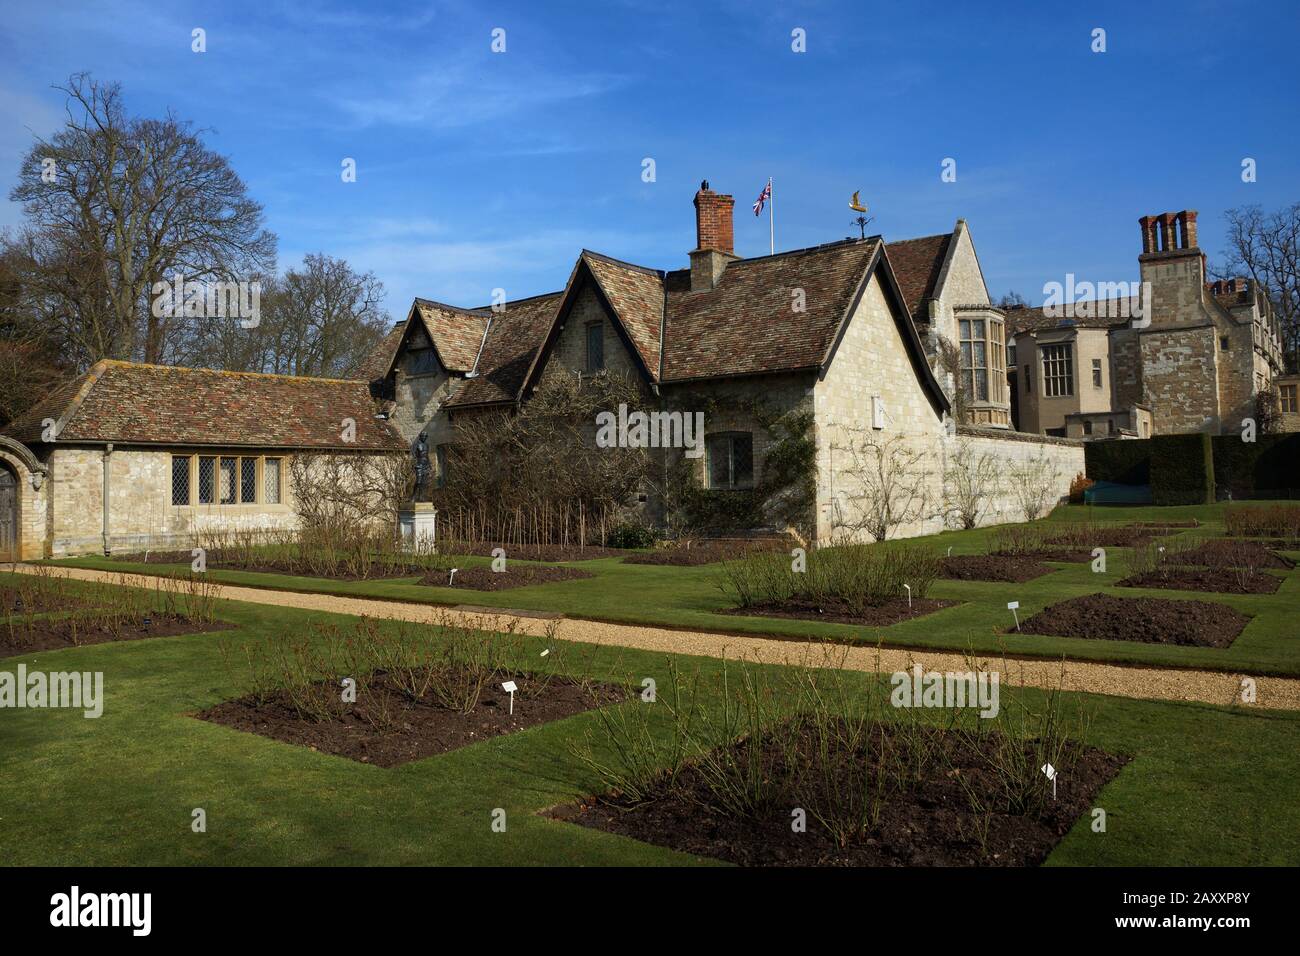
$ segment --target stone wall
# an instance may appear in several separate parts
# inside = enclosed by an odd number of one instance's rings
[[[908,476],[909,483],[925,501],[924,514],[898,528],[897,537],[930,533],[942,527],[932,516],[941,493],[941,478],[936,451],[944,425],[922,386],[877,277],[873,276],[848,326],[824,378],[817,385],[814,392],[817,435],[817,494],[816,537],[819,544],[841,537],[860,538],[870,471],[876,454],[873,444],[895,460],[919,456],[921,460]],[[883,428],[873,428],[873,398],[884,403]]]
[[[572,371],[587,374],[586,331],[589,324],[600,323],[603,331],[605,369],[611,373],[640,376],[635,360],[629,352],[610,315],[605,311],[591,283],[586,283],[577,295],[547,362],[557,362]]]
[[[959,428],[955,434],[945,437],[942,443],[945,480],[946,522],[949,527],[960,527],[955,511],[958,483],[955,471],[977,465],[983,458],[989,463],[983,474],[992,476],[990,480],[981,481],[983,503],[977,526],[1026,521],[1024,495],[1026,482],[1037,482],[1043,486],[1048,511],[1068,495],[1070,484],[1076,475],[1085,472],[1084,444],[1080,441],[992,429]]]
[[[289,454],[273,450],[267,453],[282,460],[281,503],[171,505],[171,458],[174,451],[118,447],[109,456],[109,506],[108,547],[117,554],[143,550],[187,548],[202,536],[223,532],[285,532],[299,527]],[[103,507],[104,449],[64,447],[53,450],[49,459],[50,511],[42,541],[48,540],[47,554],[56,557],[104,552],[105,548]],[[251,457],[262,452],[230,448],[225,455]],[[206,449],[196,453],[218,455],[222,452]],[[258,498],[263,497],[264,488],[259,488]],[[176,454],[191,453],[178,448]]]
[[[1151,407],[1156,434],[1165,434],[1204,431],[1218,432],[1220,427],[1219,400],[1218,336],[1213,324],[1191,328],[1148,329],[1141,332],[1144,392],[1143,403]]]

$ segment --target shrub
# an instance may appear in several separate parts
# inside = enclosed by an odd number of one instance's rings
[[[1158,505],[1188,505],[1213,503],[1215,499],[1215,485],[1212,447],[1208,433],[1157,436],[1151,439],[1150,481],[1154,503]]]
[[[1224,521],[1228,535],[1244,537],[1276,536],[1286,538],[1300,538],[1300,506],[1275,505],[1266,507],[1227,507],[1224,512]]]
[[[1103,440],[1086,442],[1084,447],[1086,475],[1095,482],[1102,481],[1132,485],[1145,485],[1150,483],[1150,468],[1152,448],[1150,439],[1137,440]]]
[[[1212,437],[1216,488],[1235,499],[1248,498],[1258,495],[1265,497],[1300,486],[1300,434],[1293,433],[1280,435],[1261,435],[1253,442],[1242,441],[1240,435],[1232,434]]]
[[[1078,473],[1071,483],[1069,491],[1069,499],[1071,503],[1080,504],[1084,502],[1086,490],[1094,485],[1096,482],[1088,478],[1082,473]]]
[[[918,547],[880,548],[863,544],[849,544],[820,549],[808,554],[806,570],[796,571],[789,555],[778,552],[758,552],[722,564],[719,588],[731,596],[740,607],[803,601],[820,605],[843,604],[853,613],[864,613],[867,608],[879,606],[905,596],[908,585],[914,598],[923,598],[940,571],[940,559],[936,554]]]
[[[641,524],[628,522],[616,526],[609,534],[606,541],[606,546],[613,548],[627,549],[646,548],[653,546],[655,539],[654,533],[648,528]]]

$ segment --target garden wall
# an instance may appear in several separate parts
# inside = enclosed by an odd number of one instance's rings
[[[985,458],[992,467],[992,477],[978,486],[985,488],[983,507],[976,526],[1026,521],[1023,497],[1027,489],[1017,487],[1023,479],[1038,476],[1046,503],[1044,514],[1068,496],[1071,480],[1085,469],[1085,442],[998,429],[959,426],[956,435],[946,437],[943,446],[945,462],[944,496],[946,504],[946,527],[960,526],[953,513],[956,498],[960,496],[958,471],[963,467],[963,458],[976,464]]]

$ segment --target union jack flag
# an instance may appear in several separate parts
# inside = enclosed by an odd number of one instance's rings
[[[772,184],[770,178],[757,200],[753,204],[753,209],[755,216],[760,215],[763,209],[765,204],[771,197]]]

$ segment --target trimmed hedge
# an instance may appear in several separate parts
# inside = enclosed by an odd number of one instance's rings
[[[1203,433],[1156,436],[1147,440],[1151,447],[1149,471],[1153,500],[1156,505],[1180,505],[1209,504],[1215,502],[1215,481],[1213,451],[1210,435]]]
[[[1227,491],[1234,499],[1249,498],[1262,491],[1277,491],[1300,488],[1300,433],[1259,436],[1255,442],[1243,442],[1238,434],[1212,437],[1215,483],[1221,491]]]
[[[1133,485],[1146,485],[1150,483],[1151,445],[1148,439],[1117,439],[1086,442],[1084,446],[1086,476],[1094,481]]]

